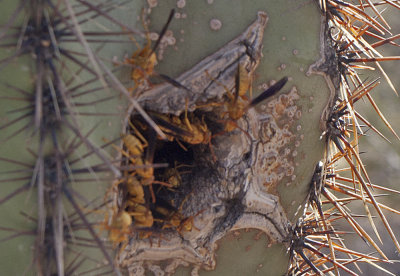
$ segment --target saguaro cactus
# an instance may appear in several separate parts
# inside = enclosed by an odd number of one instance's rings
[[[385,252],[346,207],[348,202],[359,202],[365,211],[366,219],[379,240],[378,221],[370,213],[375,209],[398,251],[400,246],[382,210],[396,211],[376,202],[373,191],[388,190],[373,184],[359,156],[358,139],[365,131],[364,125],[380,134],[356,109],[355,103],[365,98],[383,119],[370,94],[378,81],[362,79],[358,73],[372,64],[395,90],[379,62],[399,58],[384,57],[378,52],[381,45],[395,45],[396,36],[387,35],[389,27],[380,12],[383,8],[398,9],[398,3],[393,1],[352,3],[332,0],[315,2],[283,0],[227,1],[100,1],[95,3],[83,0],[55,2],[37,0],[1,3],[10,16],[3,19],[1,61],[1,131],[2,193],[1,202],[2,270],[11,275],[34,272],[39,275],[93,273],[141,275],[145,273],[187,275],[191,273],[227,275],[262,274],[268,275],[337,273],[342,270],[352,274],[359,273],[353,263],[389,262]],[[334,228],[335,220],[343,220],[379,253],[379,257],[349,250],[340,231]],[[395,133],[385,118],[385,124]]]

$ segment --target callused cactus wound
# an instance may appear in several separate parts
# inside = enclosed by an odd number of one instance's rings
[[[229,231],[237,229],[252,228],[260,229],[267,234],[271,241],[283,242],[288,234],[289,222],[275,192],[280,170],[285,176],[293,164],[279,154],[295,136],[289,130],[291,125],[280,126],[279,117],[291,112],[272,114],[276,107],[264,105],[260,109],[250,108],[250,100],[244,95],[233,96],[240,83],[239,75],[243,77],[243,69],[248,75],[250,82],[262,57],[263,37],[268,18],[265,12],[259,12],[257,19],[242,34],[177,78],[182,87],[178,87],[168,83],[159,84],[150,90],[142,91],[137,101],[159,122],[167,122],[185,130],[179,134],[164,126],[171,141],[167,142],[157,138],[154,163],[168,163],[170,167],[186,161],[187,172],[179,174],[179,183],[172,189],[161,188],[156,197],[155,204],[149,204],[154,216],[165,207],[157,207],[168,202],[172,209],[168,218],[165,216],[151,228],[133,232],[133,236],[124,250],[118,256],[118,262],[133,274],[137,275],[146,268],[160,266],[166,271],[174,270],[179,264],[190,264],[208,269],[216,267],[215,254],[216,242]],[[194,144],[186,141],[183,137],[198,125],[208,130],[212,136],[211,142]],[[273,101],[285,109],[292,110],[298,97],[298,91],[294,87],[290,91],[283,89],[282,95]],[[244,115],[235,121],[227,115],[228,103],[233,98],[244,106]],[[135,114],[130,114],[127,120],[134,124],[141,119]],[[155,179],[162,179],[166,169],[155,170]],[[173,225],[172,218],[177,213],[183,218],[179,224]],[[227,132],[224,127],[229,121],[233,121],[234,129]],[[128,125],[127,132],[133,131]],[[285,84],[287,78],[279,82]],[[186,225],[190,220],[190,228]],[[137,123],[139,129],[142,124]],[[279,144],[276,139],[282,140]]]

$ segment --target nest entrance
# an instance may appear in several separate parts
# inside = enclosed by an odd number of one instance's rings
[[[126,133],[137,136],[142,135],[147,145],[143,150],[142,155],[134,158],[141,158],[143,163],[154,167],[151,181],[149,182],[134,169],[128,173],[135,176],[142,185],[144,193],[144,203],[139,203],[151,213],[153,221],[150,227],[144,227],[151,231],[157,230],[174,231],[181,231],[192,228],[187,225],[190,217],[182,211],[189,196],[195,196],[192,192],[193,180],[200,170],[203,175],[213,174],[214,169],[210,164],[213,159],[212,138],[214,134],[223,132],[223,124],[216,121],[216,111],[211,112],[190,112],[187,117],[192,127],[191,131],[184,122],[185,115],[176,116],[152,113],[152,117],[159,122],[169,122],[173,126],[190,133],[183,134],[174,129],[162,128],[170,140],[165,141],[159,138],[151,127],[146,125],[139,115],[131,116],[132,124]],[[204,141],[194,143],[191,139],[196,135],[204,137]],[[134,165],[131,158],[125,156],[124,165]],[[128,191],[122,195],[126,198],[121,201],[129,201],[131,195]],[[140,218],[132,215],[133,227]],[[204,132],[200,134],[193,131],[198,127]],[[121,183],[120,189],[129,190]],[[125,151],[129,151],[126,144]]]

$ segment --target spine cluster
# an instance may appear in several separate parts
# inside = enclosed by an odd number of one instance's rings
[[[381,244],[380,232],[386,229],[397,251],[400,252],[400,246],[395,233],[383,212],[400,213],[396,210],[378,201],[377,197],[381,192],[398,193],[397,191],[375,184],[371,181],[360,155],[361,151],[359,143],[369,129],[388,141],[357,109],[356,103],[362,100],[367,101],[398,140],[399,138],[372,98],[371,91],[379,84],[382,77],[397,94],[392,82],[380,64],[384,61],[400,59],[396,56],[384,56],[379,51],[379,47],[389,44],[397,47],[395,41],[400,35],[393,35],[389,32],[390,27],[381,12],[386,8],[400,8],[398,4],[391,1],[375,3],[364,1],[354,4],[349,1],[327,1],[323,0],[318,2],[325,21],[325,40],[335,51],[335,58],[331,58],[331,65],[327,68],[337,68],[339,75],[335,78],[338,83],[324,126],[325,130],[322,138],[326,139],[326,147],[324,159],[318,164],[310,184],[310,192],[303,216],[294,227],[289,249],[291,257],[288,275],[324,275],[330,273],[346,272],[350,275],[362,275],[359,264],[368,262],[388,274],[393,275],[381,265],[392,262],[385,254]],[[371,252],[359,252],[347,247],[347,238],[355,235],[371,247]],[[363,76],[364,71],[377,71],[373,80]],[[349,225],[354,234],[339,230],[346,224]],[[326,72],[331,82],[335,82],[334,74]],[[359,211],[357,205],[364,210],[364,214],[356,215]],[[368,229],[362,224],[369,221]],[[368,230],[372,230],[375,237],[372,237]]]

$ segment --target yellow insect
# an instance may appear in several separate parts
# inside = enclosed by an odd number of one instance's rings
[[[174,167],[165,169],[163,176],[164,181],[168,183],[174,188],[175,188],[179,187],[182,181],[181,173],[182,174],[186,174],[191,172],[190,170],[188,171],[179,171],[180,168],[187,167],[192,167],[191,165],[181,164],[179,164],[178,166],[177,161],[175,161]]]
[[[145,204],[145,196],[143,186],[136,177],[132,176],[127,179],[127,181],[123,183],[126,185],[127,194],[126,197],[126,201],[128,206],[130,205],[141,204]]]
[[[143,228],[152,227],[154,222],[151,210],[146,205],[145,195],[143,186],[133,173],[129,175],[129,176],[117,182],[125,192],[122,196],[123,198],[119,208],[113,213],[110,224],[106,224],[106,228],[109,232],[109,238],[115,246],[122,243],[124,248],[134,228]]]
[[[225,126],[225,131],[228,132],[233,131],[237,126],[236,121],[240,119],[244,114],[248,105],[248,99],[246,96],[247,91],[251,88],[251,77],[249,73],[244,67],[239,64],[238,69],[238,73],[236,79],[236,89],[234,95],[227,89],[227,95],[230,101],[226,104],[227,112],[225,112],[229,115],[229,119]],[[222,117],[225,115],[223,113]]]
[[[133,230],[133,226],[141,228],[152,227],[154,222],[153,216],[151,211],[145,206],[141,204],[137,204],[129,207],[124,210],[118,212],[113,215],[110,225],[107,225],[105,228],[109,230],[109,240],[113,242],[114,247],[122,243],[122,244],[127,243],[131,234]]]
[[[115,247],[119,244],[128,242],[129,235],[131,232],[132,219],[131,215],[127,212],[123,211],[113,214],[110,225],[108,225],[107,221],[105,227],[109,232],[109,239],[113,244],[114,248]]]
[[[128,208],[127,209],[128,214],[133,216],[134,220],[134,223],[135,227],[149,227],[153,226],[154,222],[154,219],[151,210],[147,207],[141,204],[137,204],[134,206],[132,206]]]
[[[164,219],[159,219],[163,224],[162,229],[167,229],[172,228],[180,232],[183,230],[187,231],[191,231],[193,226],[192,225],[192,221],[194,220],[187,219],[182,215],[180,211],[174,210],[169,209],[165,207],[157,206],[154,211],[156,213]]]
[[[188,118],[187,109],[182,120],[179,116],[171,115],[161,115],[159,114],[152,118],[155,120],[155,121],[164,132],[167,136],[170,141],[176,140],[179,145],[186,151],[187,151],[186,147],[179,141],[185,142],[192,145],[204,144],[208,144],[212,155],[215,162],[216,158],[211,143],[213,135],[211,131],[208,127],[205,121],[203,116],[199,118],[192,113],[190,115],[190,119]]]
[[[130,121],[129,123],[136,135],[129,134],[125,135],[122,139],[125,146],[128,151],[129,155],[125,154],[124,155],[129,158],[129,159],[133,165],[138,166],[138,168],[134,171],[144,179],[150,179],[153,177],[154,169],[152,166],[152,160],[144,160],[143,157],[144,149],[149,146],[146,140],[134,126]]]
[[[208,128],[203,115],[201,119],[191,113],[189,117],[186,109],[183,118],[181,119],[182,116],[155,114],[153,118],[160,127],[166,134],[169,140],[171,141],[175,139],[180,140],[192,145],[201,144],[208,144],[211,142],[212,134]]]
[[[123,155],[128,158],[129,162],[136,167],[132,174],[137,175],[141,185],[144,186],[149,186],[153,204],[156,200],[152,184],[158,184],[163,185],[167,187],[171,187],[171,185],[167,183],[160,181],[155,180],[154,173],[153,160],[155,148],[155,134],[156,133],[152,132],[150,145],[146,140],[131,122],[128,122],[133,130],[135,135],[131,134],[125,135],[122,139],[126,148],[128,152],[122,151]],[[145,148],[147,148],[145,156],[144,157],[144,152]],[[136,189],[139,186],[135,185]]]
[[[273,95],[279,91],[285,85],[288,80],[287,76],[283,78],[263,92],[257,97],[250,101],[246,94],[248,90],[251,98],[251,92],[252,75],[243,65],[239,64],[238,67],[238,71],[236,75],[236,81],[235,90],[233,94],[226,86],[210,76],[208,72],[206,71],[207,76],[220,85],[225,89],[228,100],[225,104],[226,111],[221,114],[221,118],[226,121],[224,129],[225,132],[230,132],[239,127],[236,122],[238,120],[246,113],[249,108],[253,107],[261,102],[267,98]]]
[[[170,13],[168,19],[161,32],[156,42],[152,48],[151,45],[151,41],[148,32],[147,26],[143,21],[143,25],[146,32],[146,44],[142,49],[138,44],[134,38],[132,38],[136,44],[138,48],[132,55],[130,58],[126,58],[124,62],[127,64],[132,65],[133,68],[131,74],[131,79],[135,81],[135,86],[132,90],[143,84],[149,84],[148,78],[154,74],[154,68],[157,63],[156,50],[160,44],[161,40],[165,34],[168,27],[175,13],[174,8]]]

